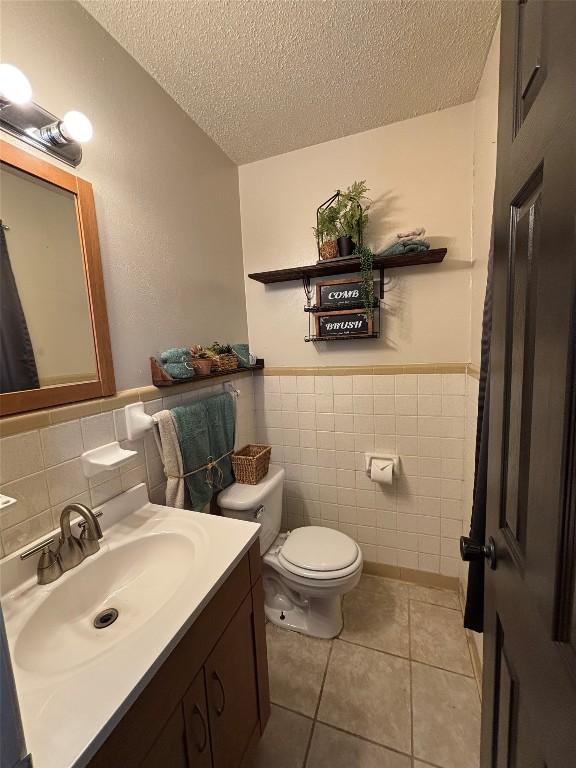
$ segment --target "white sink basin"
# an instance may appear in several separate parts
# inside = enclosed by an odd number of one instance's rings
[[[198,553],[197,534],[189,537],[177,533],[161,532],[134,540],[89,558],[65,580],[56,581],[53,590],[32,614],[22,629],[15,644],[14,662],[21,668],[41,675],[70,670],[99,656],[139,628],[160,610],[172,598],[184,581],[203,559]],[[118,618],[108,626],[97,630],[94,625],[95,616],[109,607],[118,610]]]
[[[149,504],[145,485],[140,485],[103,505],[101,550],[49,585],[39,586],[36,580],[36,557],[21,562],[18,552],[0,561],[2,604],[26,740],[36,768],[81,768],[86,765],[232,570],[259,536],[259,524]],[[104,608],[116,608],[119,617],[103,629],[94,628],[93,620]]]

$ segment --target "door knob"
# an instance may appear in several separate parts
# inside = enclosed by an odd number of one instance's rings
[[[475,561],[484,558],[489,562],[490,568],[494,570],[496,567],[496,551],[494,539],[490,537],[487,544],[481,544],[468,537],[461,536],[460,541],[460,552],[462,561]]]

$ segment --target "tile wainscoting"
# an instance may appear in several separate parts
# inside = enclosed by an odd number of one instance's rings
[[[468,532],[473,478],[477,380],[466,364],[441,365],[363,368],[268,369],[261,373],[240,375],[235,379],[241,392],[238,410],[237,446],[256,440],[271,443],[273,462],[286,467],[284,526],[290,528],[313,523],[338,528],[360,542],[367,562],[460,578],[464,589],[466,573],[459,559],[458,538]],[[18,503],[0,511],[0,555],[9,554],[55,529],[62,506],[73,499],[95,506],[144,480],[152,500],[162,503],[165,479],[152,434],[133,446],[139,455],[121,471],[103,474],[87,482],[82,473],[79,456],[84,451],[117,439],[127,448],[123,406],[141,399],[149,413],[219,391],[223,385],[199,383],[166,390],[151,387],[123,392],[113,398],[4,419],[0,423],[0,492],[18,499]],[[376,449],[401,455],[400,472],[391,488],[383,488],[369,481],[364,470],[364,451]]]
[[[466,365],[406,366],[400,368],[324,369],[309,369],[269,370],[254,378],[257,440],[273,445],[272,460],[286,469],[284,524],[288,529],[308,524],[329,526],[345,532],[361,544],[366,561],[458,577],[463,576],[458,546],[460,534],[468,532],[470,510],[468,491],[473,464],[467,445],[468,414],[472,401]],[[391,488],[372,483],[364,472],[364,452],[376,450],[400,455],[400,469]]]
[[[127,440],[123,404],[145,399],[145,411],[150,414],[222,391],[223,383],[197,383],[163,390],[150,387],[122,393],[105,401],[88,402],[43,412],[5,419],[0,424],[0,433],[6,424],[11,435],[0,439],[0,493],[17,499],[17,503],[0,511],[0,556],[8,555],[58,527],[60,512],[65,504],[76,501],[95,507],[141,482],[146,482],[151,501],[164,504],[165,479],[162,465],[152,433],[132,444]],[[119,470],[103,473],[87,481],[83,474],[80,459],[81,453],[116,440],[139,454]],[[254,403],[252,373],[236,376],[234,380],[240,392],[237,414],[237,448],[254,440]],[[34,419],[51,425],[30,430]],[[72,416],[91,410],[92,414],[77,418]],[[23,425],[28,431],[19,431]]]

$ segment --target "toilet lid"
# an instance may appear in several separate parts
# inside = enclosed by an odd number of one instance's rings
[[[307,526],[293,530],[282,547],[281,552],[282,559],[299,568],[312,571],[338,571],[346,568],[353,564],[358,558],[358,548],[355,542],[345,534],[330,528],[315,526]]]

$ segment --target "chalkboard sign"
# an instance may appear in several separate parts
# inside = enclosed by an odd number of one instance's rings
[[[342,310],[318,314],[316,317],[317,333],[317,337],[342,336],[342,337],[364,335],[368,336],[372,334],[373,318],[369,318],[366,312],[360,312],[352,310]]]
[[[362,282],[358,280],[351,280],[348,278],[338,279],[317,283],[316,290],[316,304],[324,309],[333,308],[357,308],[363,305],[361,288]],[[375,283],[374,295],[377,296],[377,287]]]

